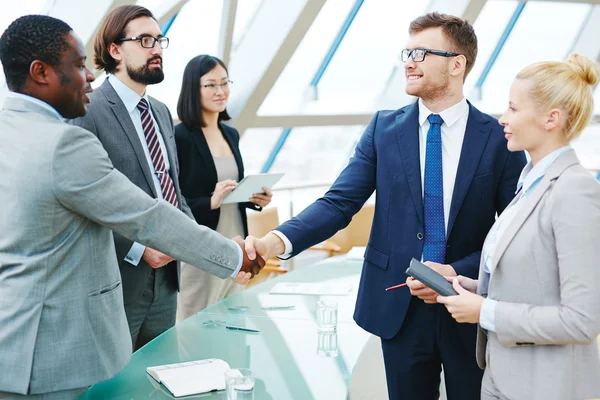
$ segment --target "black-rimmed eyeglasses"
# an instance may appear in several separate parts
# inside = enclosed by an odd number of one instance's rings
[[[118,39],[119,42],[130,41],[139,41],[141,46],[144,48],[153,48],[157,41],[161,49],[166,49],[169,44],[169,38],[165,37],[156,38],[152,36],[148,35],[142,35],[135,37],[129,37]]]
[[[433,50],[422,48],[416,48],[412,49],[406,49],[402,50],[401,56],[402,62],[406,62],[410,56],[414,62],[420,62],[424,61],[426,54],[432,54],[444,57],[453,57],[461,55],[459,54],[450,52],[446,52],[438,50]]]

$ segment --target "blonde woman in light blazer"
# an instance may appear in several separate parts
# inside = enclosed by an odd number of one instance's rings
[[[520,176],[516,197],[500,216],[490,231],[484,244],[478,281],[461,276],[452,281],[459,295],[438,298],[458,322],[480,324],[477,346],[478,364],[485,369],[482,387],[482,399],[539,400],[576,400],[600,397],[600,360],[596,339],[600,331],[600,185],[588,171],[583,168],[569,142],[579,135],[591,118],[593,109],[592,88],[600,76],[600,70],[592,61],[574,53],[566,62],[544,62],[528,66],[519,73],[511,88],[509,107],[499,121],[504,127],[510,151],[526,150],[532,159]]]

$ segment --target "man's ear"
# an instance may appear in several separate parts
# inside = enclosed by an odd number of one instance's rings
[[[34,60],[30,66],[29,74],[31,79],[35,82],[41,85],[48,85],[50,82],[50,78],[53,74],[53,70],[51,66],[39,60]]]
[[[120,51],[120,47],[116,44],[115,43],[111,43],[108,47],[108,51],[112,58],[119,62],[122,60],[122,55]]]
[[[451,66],[452,68],[450,74],[454,76],[463,74],[466,72],[466,68],[467,62],[466,58],[464,55],[454,56]]]

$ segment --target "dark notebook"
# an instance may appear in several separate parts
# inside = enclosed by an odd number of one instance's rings
[[[406,272],[406,274],[418,280],[442,296],[449,296],[458,294],[453,288],[451,283],[446,280],[442,275],[413,258]]]

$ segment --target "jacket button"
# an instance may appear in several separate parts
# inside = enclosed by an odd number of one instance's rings
[[[417,237],[419,240],[423,240],[424,236],[423,233],[419,232],[418,234],[417,232]]]

